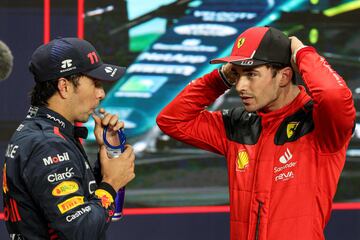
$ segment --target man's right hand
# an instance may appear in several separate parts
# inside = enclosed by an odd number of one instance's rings
[[[293,36],[289,37],[289,38],[291,42],[291,50],[292,54],[291,61],[292,68],[293,68],[295,72],[299,73],[298,66],[296,62],[296,55],[299,50],[300,49],[305,47],[305,46],[297,37]]]
[[[106,113],[104,109],[102,108],[98,111],[105,116],[101,118],[95,114],[93,114],[93,118],[95,122],[94,134],[97,142],[99,146],[105,145],[102,137],[104,128],[106,125],[111,131],[112,132],[117,132],[119,129],[124,128],[124,123],[121,121],[119,121],[118,116],[115,114]]]
[[[232,70],[232,65],[234,64],[230,63],[227,63],[222,66],[221,70],[229,84],[234,85],[236,84],[237,79],[233,71]]]
[[[116,191],[125,186],[130,181],[135,178],[134,167],[135,169],[135,155],[133,149],[130,145],[126,145],[124,152],[118,157],[110,159],[107,155],[106,147],[103,144],[100,148],[100,158],[101,170],[103,178],[102,181],[107,183],[111,185],[114,189]]]

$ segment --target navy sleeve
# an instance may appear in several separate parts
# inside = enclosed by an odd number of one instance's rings
[[[86,170],[85,164],[81,164],[86,160],[75,149],[60,141],[43,142],[36,145],[23,169],[23,177],[27,186],[34,200],[42,210],[50,228],[54,229],[61,239],[103,239],[114,211],[114,201],[116,193],[114,189],[109,185],[105,183],[98,185],[94,192],[90,190],[89,180],[85,178]]]

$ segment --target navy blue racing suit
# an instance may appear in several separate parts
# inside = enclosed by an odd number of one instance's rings
[[[44,107],[31,107],[28,115],[15,131],[7,147],[3,172],[3,195],[6,226],[11,239],[105,239],[105,232],[109,225],[114,211],[114,201],[116,194],[115,190],[108,184],[101,181],[101,176],[95,173],[88,161],[87,156],[78,138],[87,136],[87,128],[74,126],[59,114]]]

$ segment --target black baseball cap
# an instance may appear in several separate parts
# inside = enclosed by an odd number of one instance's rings
[[[275,28],[266,26],[264,27],[253,27],[246,30],[238,36],[235,42],[230,56],[214,59],[210,61],[211,64],[224,63],[231,63],[242,66],[256,66],[271,63],[278,64],[284,66],[290,66],[291,54],[291,47],[289,38],[281,31]]]
[[[77,38],[58,38],[42,45],[36,49],[31,57],[29,65],[29,70],[34,76],[36,82],[42,82],[59,78],[75,74],[82,74],[99,80],[108,81],[117,81],[125,72],[125,68],[123,67],[107,64],[102,61],[94,46],[85,40]]]

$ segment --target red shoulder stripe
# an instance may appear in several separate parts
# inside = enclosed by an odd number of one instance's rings
[[[58,127],[54,127],[54,134],[58,135],[59,136],[65,140],[66,140],[64,136],[60,133],[60,131]]]

